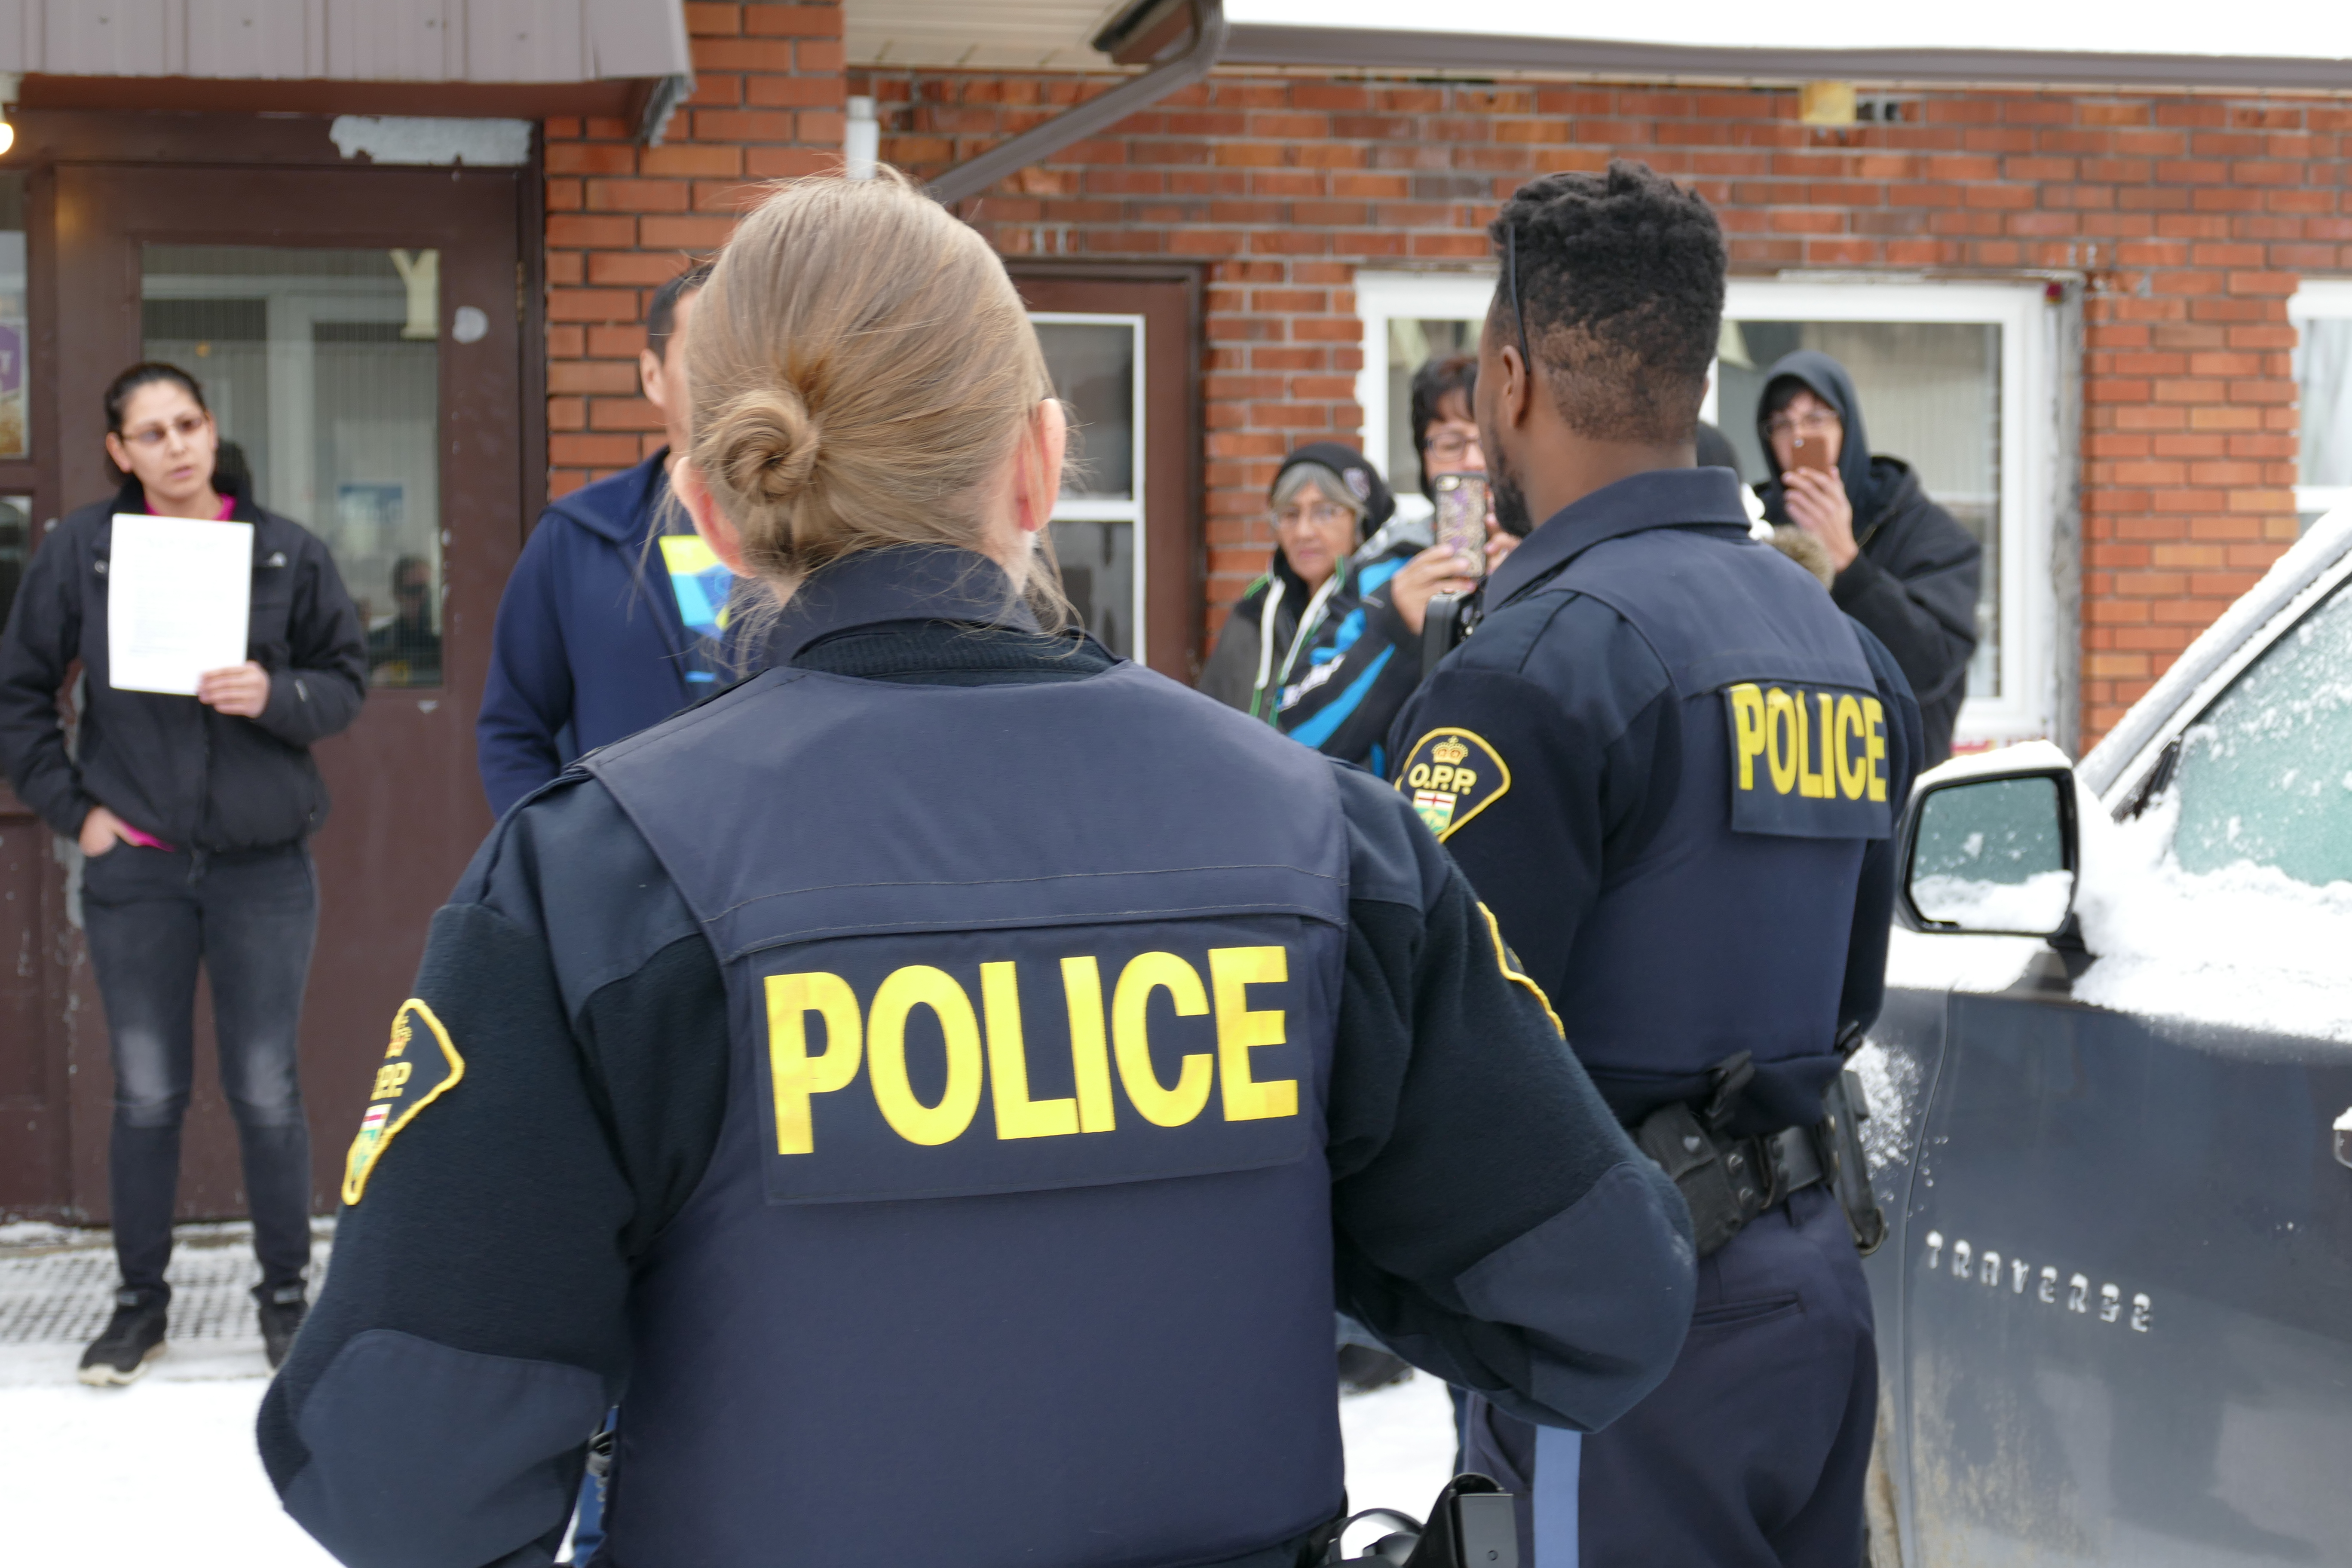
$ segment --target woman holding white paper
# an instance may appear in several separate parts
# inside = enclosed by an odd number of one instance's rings
[[[44,538],[0,635],[0,759],[17,795],[81,848],[84,926],[108,1020],[115,1088],[110,1171],[114,1235],[122,1279],[112,1321],[81,1360],[85,1383],[129,1383],[164,1346],[181,1125],[192,1085],[194,996],[199,963],[210,976],[224,1089],[237,1124],[263,1284],[255,1291],[271,1364],[280,1360],[305,1312],[310,1153],[296,1066],[297,1026],[316,928],[316,884],[307,847],[329,804],[309,746],[349,726],[365,696],[366,648],[360,619],[322,541],[215,477],[218,434],[194,379],[167,364],[126,369],[108,389],[106,451],[125,480],[116,496],[75,510]],[[76,660],[83,667],[78,745],[68,750],[58,717],[58,692]]]

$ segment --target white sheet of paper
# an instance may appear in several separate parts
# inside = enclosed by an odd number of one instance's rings
[[[115,689],[194,695],[201,674],[244,664],[247,650],[253,542],[251,523],[114,514],[108,576],[110,684]]]

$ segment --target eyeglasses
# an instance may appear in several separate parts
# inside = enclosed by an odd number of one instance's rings
[[[189,414],[181,416],[167,426],[162,425],[144,426],[137,430],[121,433],[120,438],[128,443],[150,450],[157,447],[174,433],[184,440],[191,440],[207,426],[208,419],[203,415]]]
[[[1798,416],[1780,414],[1768,420],[1765,427],[1768,437],[1778,437],[1793,434],[1808,437],[1822,435],[1839,427],[1840,422],[1834,412],[1822,409],[1813,409]]]
[[[1425,448],[1427,458],[1434,462],[1450,466],[1463,461],[1478,445],[1479,438],[1475,433],[1454,429],[1443,429],[1430,437]]]
[[[1303,525],[1316,527],[1330,526],[1344,521],[1352,521],[1355,514],[1347,509],[1329,503],[1318,501],[1302,507],[1295,504],[1285,508],[1275,515],[1276,530],[1289,530]]]

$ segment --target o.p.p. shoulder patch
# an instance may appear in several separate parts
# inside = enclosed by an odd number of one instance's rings
[[[1398,789],[1411,799],[1417,813],[1442,842],[1506,793],[1511,784],[1509,770],[1491,745],[1470,730],[1442,726],[1424,734],[1409,752],[1395,782]]]
[[[349,1150],[341,1196],[347,1205],[359,1204],[371,1172],[391,1142],[425,1106],[455,1086],[464,1077],[464,1063],[441,1022],[424,1001],[412,998],[396,1010],[385,1058],[378,1069],[360,1130]]]

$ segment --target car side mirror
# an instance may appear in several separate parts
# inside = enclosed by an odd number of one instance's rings
[[[2033,764],[1989,772],[1974,758],[1969,770],[1944,780],[1929,775],[1914,794],[1903,817],[1899,852],[1902,884],[1895,912],[1902,926],[1920,932],[2002,934],[2062,940],[2072,932],[2080,844],[2072,768]]]

